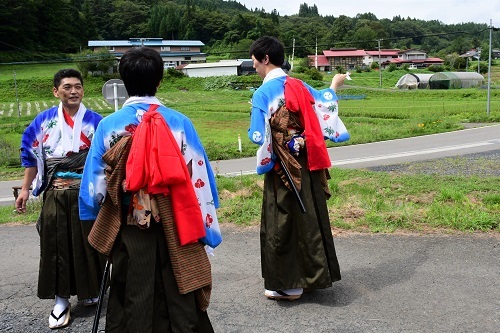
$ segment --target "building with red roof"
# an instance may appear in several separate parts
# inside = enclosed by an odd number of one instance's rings
[[[413,49],[403,51],[395,49],[367,50],[360,50],[352,48],[353,49],[336,49],[324,50],[322,55],[308,55],[309,66],[318,68],[318,70],[327,71],[333,70],[340,67],[346,70],[353,70],[357,68],[370,67],[373,62],[379,63],[382,69],[393,63],[400,67],[406,64],[413,65],[418,68],[424,68],[433,65],[441,65],[445,62],[439,58],[428,58],[425,52]]]

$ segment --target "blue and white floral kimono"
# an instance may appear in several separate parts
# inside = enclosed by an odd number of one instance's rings
[[[248,131],[248,137],[253,143],[261,145],[257,152],[257,163],[256,170],[257,174],[262,174],[266,173],[272,169],[274,165],[271,131],[269,120],[274,113],[285,103],[284,94],[284,88],[287,75],[280,67],[269,72],[267,76],[264,78],[263,85],[256,90],[252,98],[252,110],[251,114],[250,127]],[[324,138],[336,142],[343,142],[349,140],[349,134],[338,115],[338,99],[332,88],[317,90],[304,83],[305,87],[309,90],[315,101],[314,109],[319,122],[322,129]]]
[[[102,116],[88,109],[81,103],[79,109],[73,118],[75,127],[71,128],[64,120],[62,112],[62,103],[38,114],[25,131],[22,136],[21,147],[21,165],[24,167],[37,167],[38,171],[32,186],[33,190],[32,195],[37,196],[43,192],[46,181],[45,166],[46,159],[63,157],[68,155],[68,153],[75,152],[88,148],[87,144],[80,140],[80,132],[84,134],[91,142],[97,126]],[[74,140],[75,135],[79,138],[78,140]]]
[[[199,222],[206,226],[207,236],[200,240],[214,249],[222,240],[216,213],[216,209],[219,205],[217,190],[214,175],[204,149],[192,123],[187,117],[176,111],[163,106],[156,97],[131,97],[125,103],[121,109],[103,119],[97,129],[87,159],[81,184],[79,200],[80,218],[84,220],[92,220],[96,218],[107,192],[104,170],[106,165],[102,158],[105,152],[124,136],[132,135],[141,120],[143,115],[148,109],[151,104],[161,105],[157,110],[164,118],[170,129],[187,164],[192,160],[192,176],[191,181],[201,209],[203,219]]]

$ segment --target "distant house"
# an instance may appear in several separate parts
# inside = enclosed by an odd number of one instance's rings
[[[201,77],[218,76],[241,75],[241,66],[244,61],[232,60],[225,60],[227,61],[222,61],[210,63],[204,63],[188,64],[182,68],[182,72],[186,75],[190,77]]]
[[[95,51],[98,49],[105,48],[118,59],[128,50],[133,47],[144,46],[150,47],[159,52],[164,62],[166,67],[176,67],[180,65],[193,63],[206,62],[206,53],[201,52],[201,48],[205,45],[201,41],[189,40],[164,40],[161,38],[131,38],[127,40],[107,40],[103,41],[97,40],[89,41],[88,46]]]
[[[379,65],[390,61],[393,59],[398,59],[400,50],[394,49],[381,49],[380,51],[378,50],[368,50],[366,51],[366,55],[364,59],[364,64],[367,66],[371,66],[372,62],[377,62]]]
[[[432,65],[443,65],[445,61],[439,58],[428,58],[412,60],[403,60],[400,58],[397,59],[393,59],[388,62],[384,63],[383,62],[383,67],[385,67],[390,64],[392,63],[396,64],[397,67],[401,67],[406,64],[415,66],[418,68],[426,68]]]
[[[427,56],[426,52],[414,49],[409,49],[407,50],[398,52],[398,58],[404,61],[423,60],[427,58]]]
[[[253,59],[238,59],[236,60],[222,60],[218,62],[189,64],[176,67],[189,77],[200,77],[219,76],[238,75],[236,76],[245,75],[252,75],[257,73],[253,65]],[[289,62],[286,59],[281,67],[285,72],[289,71],[291,66]]]
[[[320,71],[331,71],[331,67],[327,57],[324,55],[309,55],[308,58],[309,62],[309,66],[317,68]]]
[[[362,67],[364,63],[364,59],[366,55],[366,51],[362,50],[352,49],[332,49],[328,50],[324,50],[323,53],[327,59],[331,68],[341,67],[347,70],[351,70],[357,67]]]
[[[427,58],[427,53],[423,51],[412,49],[407,50],[398,52],[398,59],[392,59],[388,62],[383,64],[384,66],[393,63],[400,67],[406,64],[415,66],[418,68],[426,68],[432,65],[444,65],[444,60],[437,58]]]
[[[346,70],[352,70],[358,67],[370,67],[373,62],[379,63],[380,67],[384,68],[393,63],[400,67],[406,64],[418,68],[425,68],[431,65],[441,65],[445,62],[439,58],[428,58],[425,52],[413,49],[404,51],[393,49],[369,50],[347,49],[332,49],[323,51],[323,55],[308,55],[309,67],[316,67],[320,70],[331,70],[340,67]]]

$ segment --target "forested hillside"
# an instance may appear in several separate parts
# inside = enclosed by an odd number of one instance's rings
[[[461,54],[472,48],[481,47],[483,60],[487,59],[489,46],[489,27],[485,24],[467,23],[447,25],[435,20],[431,21],[396,16],[391,19],[378,19],[373,13],[360,13],[355,17],[323,15],[316,6],[304,3],[297,9],[297,15],[282,16],[275,10],[269,13],[262,9],[250,8],[236,1],[208,0],[1,0],[0,5],[0,63],[16,61],[46,61],[65,54],[80,52],[86,48],[88,40],[105,40],[126,39],[133,37],[161,37],[165,39],[189,39],[200,40],[207,45],[203,50],[212,55],[229,58],[248,57],[247,50],[252,41],[263,35],[274,35],[281,39],[290,53],[295,39],[294,56],[301,57],[314,53],[317,44],[319,51],[333,47],[349,47],[369,49],[377,49],[379,40],[382,48],[394,48],[403,49],[416,48],[424,50],[431,56],[444,57],[449,54]],[[493,48],[500,48],[500,32],[493,31]]]

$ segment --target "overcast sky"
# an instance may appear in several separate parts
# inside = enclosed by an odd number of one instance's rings
[[[306,3],[310,6],[316,5],[320,15],[332,15],[336,17],[343,15],[350,17],[354,17],[358,14],[371,12],[379,19],[386,18],[391,19],[395,16],[400,15],[403,19],[409,17],[424,20],[437,20],[447,24],[467,23],[468,22],[490,24],[490,18],[494,27],[500,27],[500,0],[481,0],[477,1],[463,0],[430,0],[408,1],[380,0],[352,0],[344,1],[322,0],[284,0],[280,1],[260,0],[235,0],[245,5],[248,9],[263,8],[269,13],[275,8],[281,16],[298,14],[300,4]]]

